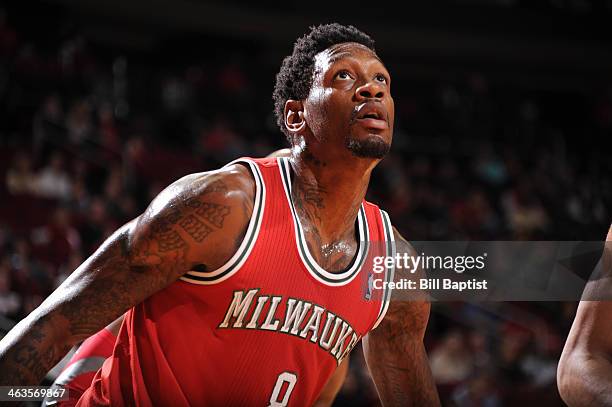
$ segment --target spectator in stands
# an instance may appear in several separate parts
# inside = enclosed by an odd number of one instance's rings
[[[68,133],[69,141],[75,145],[79,146],[89,141],[91,141],[94,134],[94,129],[91,118],[91,106],[85,99],[80,99],[73,103],[68,113],[66,121],[66,125]]]
[[[471,407],[475,406],[484,407],[497,407],[503,405],[497,390],[496,377],[489,369],[479,369],[465,381],[466,382],[456,388],[451,397],[455,406],[460,407]]]
[[[473,367],[473,356],[470,351],[466,346],[465,339],[462,332],[457,330],[452,330],[446,334],[441,341],[440,345],[431,352],[430,362],[434,378],[436,383],[446,385],[453,385],[464,380],[471,374]]]
[[[38,155],[42,157],[48,156],[52,149],[65,144],[66,131],[64,124],[63,109],[59,95],[55,94],[51,94],[45,98],[40,107],[33,120],[33,140],[35,149]]]
[[[516,184],[515,187],[505,193],[502,199],[503,206],[506,218],[510,226],[514,233],[514,238],[520,240],[528,240],[531,238],[535,238],[545,231],[549,222],[548,215],[530,181],[527,176],[523,176]]]
[[[25,315],[33,310],[42,300],[42,294],[48,293],[49,285],[51,281],[51,273],[46,265],[33,256],[31,246],[28,240],[24,238],[18,238],[15,243],[14,248],[10,257],[11,279],[11,287],[23,296],[22,308],[20,314]]]
[[[79,250],[80,246],[80,238],[78,232],[71,226],[71,215],[67,208],[63,207],[59,207],[54,210],[50,223],[34,230],[32,234],[32,239],[36,246],[38,258],[49,264],[53,269],[53,276],[55,276],[60,266],[66,262],[72,253]]]
[[[46,167],[41,170],[36,179],[36,193],[38,196],[66,201],[70,199],[72,191],[71,189],[72,183],[70,178],[64,167],[65,167],[64,158],[60,152],[56,151],[52,153],[52,154]]]
[[[109,227],[109,220],[106,201],[100,196],[92,198],[91,204],[85,219],[80,226],[79,231],[82,239],[83,247],[86,253],[91,253],[95,247],[99,246],[105,237],[105,232]]]
[[[13,195],[26,194],[31,194],[35,191],[37,180],[32,168],[32,164],[31,157],[27,154],[23,152],[19,152],[15,156],[12,166],[8,170],[6,174],[6,187],[9,193]]]
[[[475,240],[485,240],[498,235],[501,227],[501,221],[498,216],[493,210],[485,193],[481,188],[473,188],[463,197],[456,202],[452,207],[452,220],[455,227],[466,232],[468,238]]]

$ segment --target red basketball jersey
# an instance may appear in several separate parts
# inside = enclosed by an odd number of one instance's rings
[[[79,401],[79,405],[256,406],[311,406],[332,373],[363,336],[380,322],[386,312],[390,293],[382,290],[374,291],[371,286],[374,256],[392,255],[393,237],[388,216],[376,206],[363,201],[355,224],[360,244],[351,265],[342,273],[330,273],[319,266],[309,252],[300,223],[291,200],[291,169],[287,158],[238,160],[251,169],[256,185],[256,194],[253,212],[244,240],[235,254],[223,267],[211,272],[189,271],[177,282],[150,297],[127,313],[113,353],[96,375],[91,386]],[[385,270],[385,279],[392,279],[393,270]]]

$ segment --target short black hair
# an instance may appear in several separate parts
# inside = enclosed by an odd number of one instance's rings
[[[284,58],[280,70],[277,75],[273,94],[274,108],[277,123],[283,133],[289,138],[284,125],[284,107],[287,99],[302,100],[308,96],[312,84],[314,69],[314,58],[316,54],[336,44],[348,42],[354,42],[365,46],[375,52],[374,40],[368,35],[351,25],[346,26],[336,23],[315,26],[310,26],[310,32],[299,38],[295,42],[292,54]]]

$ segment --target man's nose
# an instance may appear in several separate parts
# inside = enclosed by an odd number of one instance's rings
[[[358,99],[373,99],[371,98],[381,99],[385,96],[385,92],[384,87],[380,84],[373,81],[369,81],[360,86],[356,91],[356,95]]]

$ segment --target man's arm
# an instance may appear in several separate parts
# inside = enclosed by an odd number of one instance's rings
[[[430,303],[426,300],[417,298],[413,300],[407,300],[394,292],[387,313],[378,327],[366,335],[363,340],[363,348],[367,364],[381,400],[384,406],[439,406],[440,402],[428,361],[423,342],[430,311]],[[415,255],[414,248],[393,228],[398,252],[407,251],[410,256]],[[403,276],[400,274],[406,270],[396,270],[396,281]],[[416,273],[408,278],[414,280]]]
[[[235,165],[217,171],[186,176],[161,192],[142,215],[120,228],[34,311],[12,329],[0,342],[0,385],[15,385],[38,384],[48,370],[58,362],[74,344],[95,333],[138,303],[177,280],[182,274],[195,267],[200,270],[218,268],[234,254],[235,246],[226,242],[234,242],[244,235],[253,208],[254,183],[248,170],[241,165]]]
[[[560,393],[564,401],[571,407],[592,405],[601,406],[612,406],[612,332],[611,328],[612,320],[612,301],[591,301],[580,301],[577,312],[560,360],[557,375],[557,379]],[[600,265],[601,274],[596,276],[587,283],[583,297],[588,299],[599,298],[612,298],[612,226],[606,238],[606,244]]]

